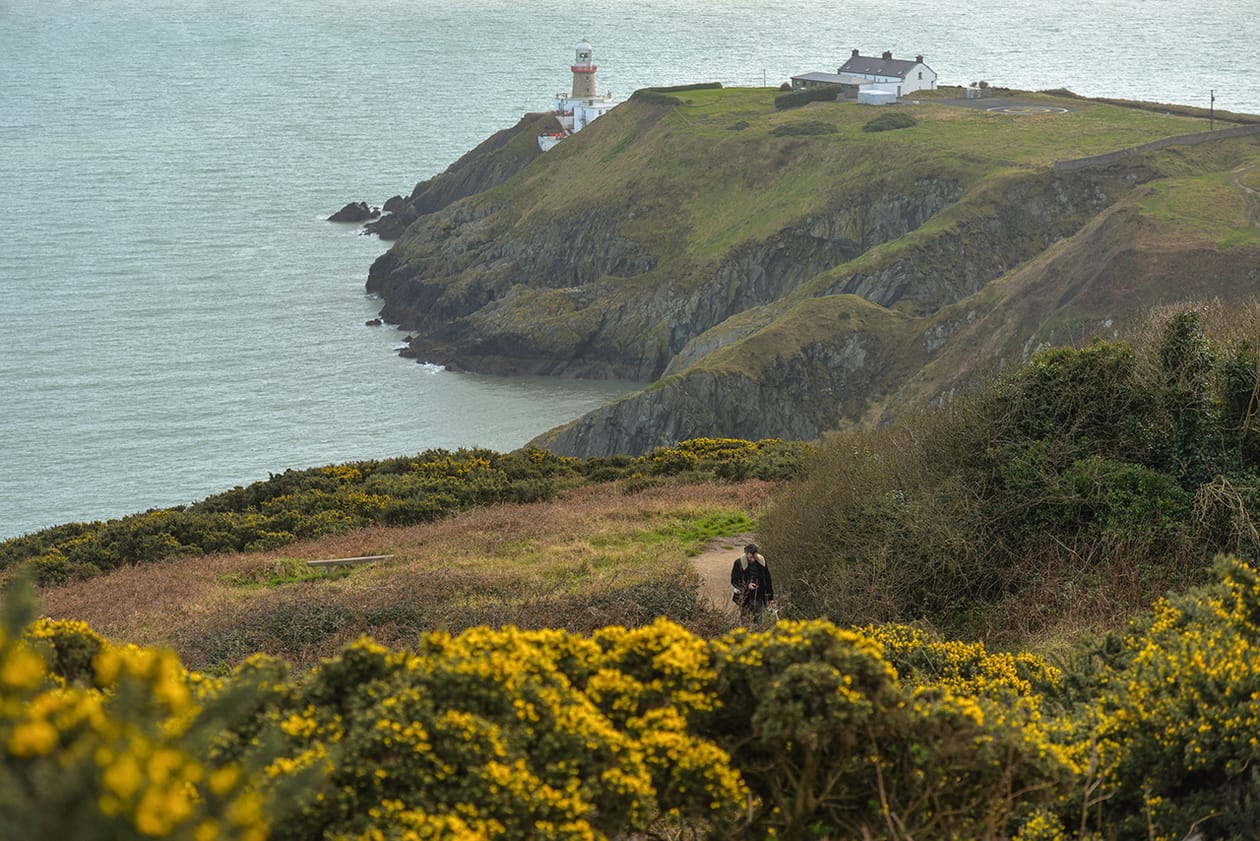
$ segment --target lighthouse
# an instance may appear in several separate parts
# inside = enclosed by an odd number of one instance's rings
[[[552,112],[558,124],[557,128],[542,134],[538,137],[539,146],[544,151],[551,149],[561,140],[577,132],[614,107],[616,103],[610,94],[597,94],[595,78],[597,67],[593,60],[593,51],[590,43],[583,39],[576,46],[574,61],[571,66],[572,84],[570,93],[557,93],[554,98]]]
[[[586,99],[596,97],[595,74],[598,68],[592,61],[592,46],[584,40],[577,44],[575,59],[571,69],[573,75],[571,99]]]

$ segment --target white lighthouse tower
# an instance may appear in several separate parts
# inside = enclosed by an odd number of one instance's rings
[[[564,138],[580,130],[616,105],[611,94],[598,95],[594,76],[598,68],[594,62],[592,46],[585,40],[581,40],[576,47],[575,58],[571,68],[573,80],[570,94],[557,93],[552,107],[558,123],[558,129],[540,135],[538,141],[541,149],[546,152]]]

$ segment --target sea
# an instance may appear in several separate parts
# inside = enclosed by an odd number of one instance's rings
[[[623,98],[640,87],[718,81],[729,86],[776,86],[802,71],[834,71],[856,47],[866,54],[923,55],[944,84],[991,83],[1260,113],[1260,0],[967,0],[792,0],[355,0],[0,0],[0,386],[0,540],[61,523],[98,520],[189,502],[290,469],[472,446],[506,451],[635,387],[632,383],[476,376],[399,358],[397,329],[367,326],[381,305],[363,290],[369,266],[389,246],[354,226],[326,219],[350,200],[377,205],[439,172],[477,143],[569,88],[576,42],[593,44],[599,91]]]

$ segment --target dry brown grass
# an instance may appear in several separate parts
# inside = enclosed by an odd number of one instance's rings
[[[488,507],[424,526],[370,529],[319,539],[267,553],[218,555],[119,569],[103,577],[44,590],[42,612],[51,617],[83,620],[112,641],[175,647],[190,668],[222,668],[258,651],[283,658],[300,670],[336,653],[345,643],[366,634],[387,645],[401,648],[429,629],[459,630],[476,624],[561,627],[580,632],[610,624],[640,624],[665,614],[702,633],[719,630],[723,620],[698,599],[699,579],[686,554],[692,548],[674,540],[646,539],[665,523],[723,511],[739,511],[755,517],[772,497],[773,483],[660,486],[625,495],[614,484],[583,488],[546,502]],[[356,569],[351,574],[250,589],[231,581],[262,578],[284,561],[392,553],[392,559]]]

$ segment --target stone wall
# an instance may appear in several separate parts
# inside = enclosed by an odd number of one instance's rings
[[[1115,163],[1137,154],[1175,146],[1192,146],[1208,141],[1251,135],[1260,135],[1260,124],[1239,126],[1213,131],[1174,136],[1109,153],[1064,161],[1055,161],[1052,168],[1057,172],[1075,171],[1093,166],[1101,166]]]

